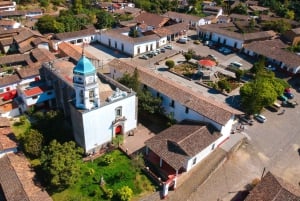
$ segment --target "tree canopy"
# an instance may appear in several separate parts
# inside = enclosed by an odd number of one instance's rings
[[[275,77],[274,73],[265,69],[264,66],[263,57],[259,62],[255,63],[251,72],[255,72],[255,79],[245,84],[240,88],[241,102],[242,108],[249,114],[259,113],[263,107],[268,106],[274,103],[278,96],[282,94],[285,88],[289,86],[287,82],[281,79]]]
[[[136,93],[137,91],[137,96],[139,101],[138,106],[139,112],[147,112],[151,114],[158,113],[160,113],[162,109],[161,105],[162,101],[160,97],[155,97],[146,89],[141,89],[141,84],[139,81],[138,69],[135,69],[133,74],[131,75],[127,73],[124,74],[118,81],[123,84],[129,88],[132,88]]]
[[[75,142],[71,141],[61,144],[54,139],[50,144],[43,149],[41,157],[41,165],[47,176],[48,182],[54,187],[61,188],[63,189],[76,182],[80,174],[80,166],[82,162],[81,157],[83,153],[83,149],[76,146]]]
[[[43,140],[43,135],[38,131],[34,129],[30,129],[21,137],[22,144],[24,148],[25,153],[29,155],[31,157],[36,158],[40,156],[42,150]]]

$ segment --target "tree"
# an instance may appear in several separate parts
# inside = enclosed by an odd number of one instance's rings
[[[236,80],[239,81],[240,81],[242,76],[244,75],[244,71],[240,69],[237,69],[235,72]]]
[[[81,157],[83,153],[83,149],[76,146],[75,142],[71,141],[61,144],[54,139],[50,144],[43,149],[41,157],[41,163],[42,167],[46,174],[46,180],[54,187],[61,189],[63,189],[76,182],[79,177],[80,173],[80,167],[82,162]]]
[[[244,109],[248,114],[252,114],[259,113],[262,109],[264,107],[272,104],[276,99],[278,94],[277,93],[269,79],[264,78],[260,78],[250,82],[246,83],[245,85],[240,88],[241,102],[241,104]]]
[[[162,104],[162,102],[161,98],[157,97],[153,97],[151,93],[147,90],[141,90],[138,94],[139,105],[138,103],[139,112],[147,112],[151,114],[160,113],[161,113],[162,109],[161,102]]]
[[[21,140],[22,141],[25,153],[27,153],[30,157],[37,158],[40,156],[42,149],[43,139],[43,135],[36,130],[34,129],[30,129],[29,131],[25,133]]]
[[[59,33],[64,32],[64,25],[61,23],[57,22],[55,18],[53,16],[47,15],[45,15],[41,17],[36,24],[37,28],[39,31],[39,32],[43,34],[48,33]]]
[[[99,29],[112,28],[116,23],[115,18],[109,13],[105,11],[101,11],[99,12],[98,12],[96,16],[97,20],[96,25],[95,23],[95,27]]]
[[[129,88],[130,88],[137,92],[139,91],[139,85],[140,87],[139,78],[138,71],[139,70],[135,69],[133,74],[132,76],[128,73],[126,73],[119,79],[118,80],[120,83],[128,87]]]
[[[123,201],[130,201],[133,196],[133,192],[131,188],[127,186],[123,186],[123,187],[119,189],[117,194],[120,200]]]
[[[244,4],[240,3],[238,5],[233,8],[231,12],[233,13],[242,14],[246,15],[248,13],[247,8]]]
[[[229,82],[225,79],[218,81],[218,83],[217,83],[219,88],[223,91],[224,90],[226,90],[228,92],[231,90]]]
[[[187,62],[192,58],[192,54],[188,53],[185,53],[184,55],[185,59]]]
[[[129,33],[127,34],[131,37],[136,38],[138,37],[138,31],[136,26],[132,27],[131,26]]]
[[[165,63],[166,66],[170,69],[174,67],[175,66],[175,62],[172,60],[167,60]]]

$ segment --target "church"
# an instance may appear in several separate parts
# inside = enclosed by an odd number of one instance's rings
[[[90,60],[83,54],[81,58],[76,63],[72,58],[66,57],[47,62],[43,64],[40,70],[41,79],[44,80],[48,87],[55,91],[55,96],[51,103],[52,106],[62,110],[66,117],[70,119],[72,124],[75,141],[84,149],[87,154],[95,152],[103,148],[107,147],[112,140],[119,135],[123,136],[125,141],[129,133],[133,132],[137,125],[137,97],[135,92],[105,75],[98,72]]]

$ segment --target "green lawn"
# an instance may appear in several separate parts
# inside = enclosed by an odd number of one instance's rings
[[[115,196],[118,189],[119,189],[123,186],[129,186],[133,191],[135,197],[148,192],[153,192],[155,188],[145,175],[142,174],[134,168],[130,160],[122,153],[118,149],[108,154],[108,155],[112,156],[112,161],[109,165],[105,164],[103,156],[91,162],[84,163],[81,169],[81,177],[77,183],[65,190],[61,192],[53,193],[52,197],[54,201],[68,201],[72,200],[77,201],[77,200],[84,201],[90,201],[109,200],[111,199],[105,199],[104,193],[100,186],[101,177],[103,177],[105,184],[105,189],[112,189]],[[114,196],[111,200],[117,200]]]
[[[31,126],[31,124],[28,119],[23,116],[21,116],[19,121],[14,122],[12,126],[13,134],[14,132],[15,136],[19,136],[21,135],[28,130]]]

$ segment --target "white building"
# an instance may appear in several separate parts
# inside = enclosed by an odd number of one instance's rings
[[[232,47],[238,49],[242,49],[244,45],[245,44],[254,41],[263,40],[267,40],[272,38],[276,36],[276,33],[273,31],[264,31],[252,33],[239,33],[229,30],[235,30],[236,28],[234,24],[232,23],[222,23],[220,24],[215,24],[205,25],[197,27],[197,32],[199,37],[204,39],[213,41],[226,46]]]
[[[116,79],[120,77],[125,73],[132,73],[137,68],[139,78],[144,88],[149,90],[153,96],[162,98],[162,106],[166,114],[172,115],[174,119],[181,123],[163,131],[156,136],[145,142],[147,148],[146,150],[147,158],[158,167],[164,170],[166,174],[162,181],[164,181],[164,186],[163,195],[166,195],[170,186],[175,188],[177,177],[183,173],[191,170],[195,165],[199,163],[213,151],[217,147],[222,143],[229,138],[235,116],[241,112],[231,108],[225,104],[203,96],[194,92],[190,88],[184,87],[168,79],[163,78],[155,73],[145,68],[132,65],[116,59],[108,63],[111,76]],[[187,120],[194,123],[183,123]]]
[[[52,39],[52,47],[56,52],[58,49],[58,45],[63,42],[67,42],[75,45],[79,45],[88,44],[97,40],[95,38],[96,32],[95,28],[88,28],[90,29],[86,29],[78,31],[61,33],[55,34]]]
[[[158,34],[151,30],[146,32],[141,32],[141,31],[137,26],[137,30],[139,34],[139,37],[134,38],[129,36],[130,27],[126,27],[124,28],[112,29],[99,32],[97,36],[97,40],[102,44],[110,48],[120,51],[120,52],[128,55],[133,57],[146,52],[158,49],[163,46],[167,44],[167,36],[166,34],[162,35]]]
[[[16,2],[12,1],[1,1],[0,4],[0,11],[15,11],[16,9]]]
[[[137,125],[137,98],[135,92],[127,88],[108,77],[102,74],[98,73],[92,63],[83,55],[76,66],[67,58],[59,59],[48,63],[44,63],[41,72],[41,77],[48,85],[53,87],[55,94],[54,106],[61,108],[66,116],[70,116],[72,123],[75,140],[79,145],[83,147],[86,153],[92,153],[108,146],[112,139],[119,135],[123,136],[125,141],[129,133],[134,131]]]

